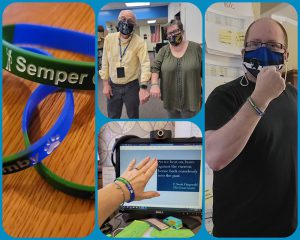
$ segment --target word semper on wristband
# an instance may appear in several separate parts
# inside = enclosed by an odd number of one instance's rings
[[[3,69],[25,79],[39,83],[64,88],[87,90],[95,90],[94,80],[95,72],[95,66],[94,62],[89,62],[75,61],[55,58],[50,56],[46,56],[23,48],[20,46],[29,45],[58,49],[86,55],[94,57],[95,53],[95,36],[88,34],[66,29],[41,25],[29,24],[15,24],[3,26],[2,55]]]

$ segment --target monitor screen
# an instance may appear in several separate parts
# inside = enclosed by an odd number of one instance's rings
[[[202,201],[201,196],[201,183],[200,179],[201,167],[202,143],[199,138],[192,139],[182,139],[170,140],[167,142],[153,142],[146,139],[132,139],[132,140],[120,145],[117,155],[118,169],[117,174],[124,172],[131,160],[136,159],[138,163],[148,156],[158,159],[158,168],[146,186],[145,191],[159,191],[160,197],[138,201],[134,201],[130,203],[126,203],[121,207],[121,211],[128,212],[135,211],[133,212],[146,211],[161,214],[171,213],[181,215],[200,215]]]

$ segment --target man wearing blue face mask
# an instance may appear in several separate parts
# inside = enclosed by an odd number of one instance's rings
[[[107,107],[108,117],[113,118],[119,118],[121,117],[123,105],[125,105],[128,118],[139,118],[139,104],[145,104],[149,99],[150,95],[147,89],[148,82],[150,79],[151,74],[150,69],[150,62],[146,42],[133,31],[136,25],[136,18],[133,12],[129,10],[122,10],[119,15],[118,20],[118,28],[119,32],[110,34],[105,38],[103,50],[102,63],[102,68],[99,72],[101,79],[103,79],[103,93],[107,99]]]
[[[280,23],[269,18],[263,18],[257,20],[250,25],[246,33],[244,48],[242,52],[245,75],[233,81],[218,87],[211,93],[206,102],[206,162],[214,171],[213,192],[214,196],[213,205],[213,235],[221,237],[285,237],[290,235],[295,231],[297,224],[297,90],[285,81],[288,56],[288,37],[285,29]]]

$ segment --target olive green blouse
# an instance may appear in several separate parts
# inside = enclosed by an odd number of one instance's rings
[[[152,73],[158,73],[160,76],[160,85],[163,103],[166,110],[188,111],[193,111],[198,112],[200,107],[201,97],[201,60],[202,60],[200,44],[190,41],[189,40],[187,50],[181,58],[177,58],[172,55],[169,45],[162,47],[158,53],[151,67]]]

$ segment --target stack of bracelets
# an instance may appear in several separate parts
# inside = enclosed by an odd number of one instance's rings
[[[120,187],[118,183],[117,185],[117,182],[121,182],[121,183],[125,184],[125,185],[128,190],[130,195],[130,199],[129,199],[128,203],[134,201],[135,197],[134,189],[133,188],[129,181],[122,177],[118,177],[117,179],[116,177],[115,184]],[[122,202],[125,202],[125,195],[123,191],[124,201]]]
[[[31,95],[24,109],[22,120],[22,128],[26,149],[16,154],[3,157],[3,174],[11,174],[25,169],[34,166],[38,173],[50,184],[55,188],[63,192],[76,197],[87,199],[94,199],[95,195],[95,186],[90,186],[82,185],[63,179],[54,173],[41,162],[57,148],[66,136],[72,124],[74,116],[74,99],[71,89],[94,90],[94,82],[95,66],[93,62],[83,62],[59,59],[52,57],[47,51],[33,47],[28,47],[28,45],[42,46],[56,49],[69,51],[94,57],[95,53],[95,40],[94,36],[79,32],[60,28],[30,24],[16,24],[3,26],[3,39],[2,43],[3,61],[3,69],[17,76],[34,82],[41,83]],[[56,122],[48,132],[40,139],[31,145],[30,139],[28,135],[29,124],[33,113],[40,103],[49,95],[64,88],[65,90],[65,102],[61,113]]]

